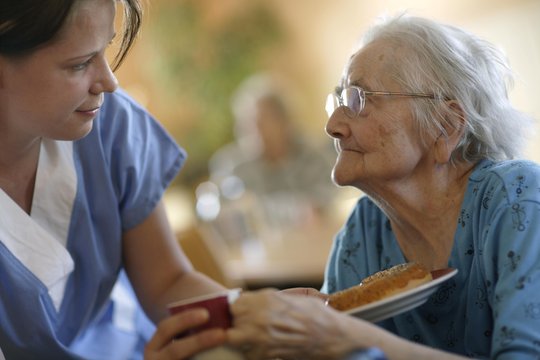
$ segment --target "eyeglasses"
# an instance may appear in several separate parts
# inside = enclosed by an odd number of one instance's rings
[[[439,96],[433,94],[419,93],[385,92],[387,91],[368,91],[356,86],[350,86],[341,90],[341,93],[335,92],[329,94],[327,98],[325,109],[329,117],[331,117],[335,110],[343,105],[348,108],[349,112],[345,113],[352,118],[358,116],[364,108],[367,95],[368,96],[378,96],[399,97],[418,98],[441,99]]]

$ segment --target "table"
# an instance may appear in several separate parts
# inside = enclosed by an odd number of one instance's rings
[[[321,287],[323,281],[325,267],[334,237],[341,224],[336,221],[318,219],[299,227],[295,227],[267,232],[259,237],[245,238],[231,246],[223,238],[219,230],[206,224],[201,229],[204,240],[218,258],[226,278],[233,284],[250,289],[267,287],[283,288],[297,286]]]
[[[222,203],[217,218],[210,220],[200,219],[193,225],[177,232],[180,244],[197,269],[228,287],[241,287],[251,289],[265,287],[284,288],[294,286],[304,286],[319,287],[323,281],[325,267],[334,237],[346,219],[361,193],[354,189],[340,189],[333,204],[329,204],[325,215],[307,216],[298,221],[298,203],[292,199],[284,204],[283,199],[269,212],[280,215],[281,219],[269,221],[259,200],[253,197],[245,197],[234,202]],[[170,218],[175,219],[187,217],[178,215],[178,211],[170,211]],[[283,222],[283,218],[295,221]],[[169,209],[175,209],[169,205]]]

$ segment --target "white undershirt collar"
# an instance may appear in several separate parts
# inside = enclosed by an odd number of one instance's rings
[[[0,240],[16,258],[46,286],[57,312],[60,306],[69,274],[73,271],[74,263],[66,247],[73,204],[75,198],[77,186],[77,179],[73,159],[73,143],[69,141],[56,141],[42,140],[32,206],[30,215],[17,205],[4,191],[0,189]]]

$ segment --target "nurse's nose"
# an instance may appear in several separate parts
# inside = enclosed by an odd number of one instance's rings
[[[104,92],[114,92],[118,87],[118,81],[106,59],[102,58],[99,64],[98,75],[91,87],[90,91],[94,94],[100,94]]]

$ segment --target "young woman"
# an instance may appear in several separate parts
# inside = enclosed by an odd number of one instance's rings
[[[163,192],[182,165],[185,154],[150,115],[121,90],[105,56],[109,44],[118,37],[121,43],[116,65],[125,57],[139,29],[142,11],[137,0],[114,1],[110,0],[5,0],[0,13],[0,351],[7,359],[53,358],[117,359],[142,357],[142,347],[134,331],[138,325],[115,327],[117,304],[111,305],[111,293],[120,273],[125,271],[146,314],[159,325],[146,346],[146,359],[186,358],[205,348],[222,343],[225,339],[223,331],[215,330],[172,342],[175,335],[207,320],[205,311],[192,311],[168,318],[165,306],[169,302],[222,289],[218,285],[195,271],[179,248],[167,220],[161,200]],[[117,34],[114,25],[116,7],[124,8],[126,21],[123,31]]]

